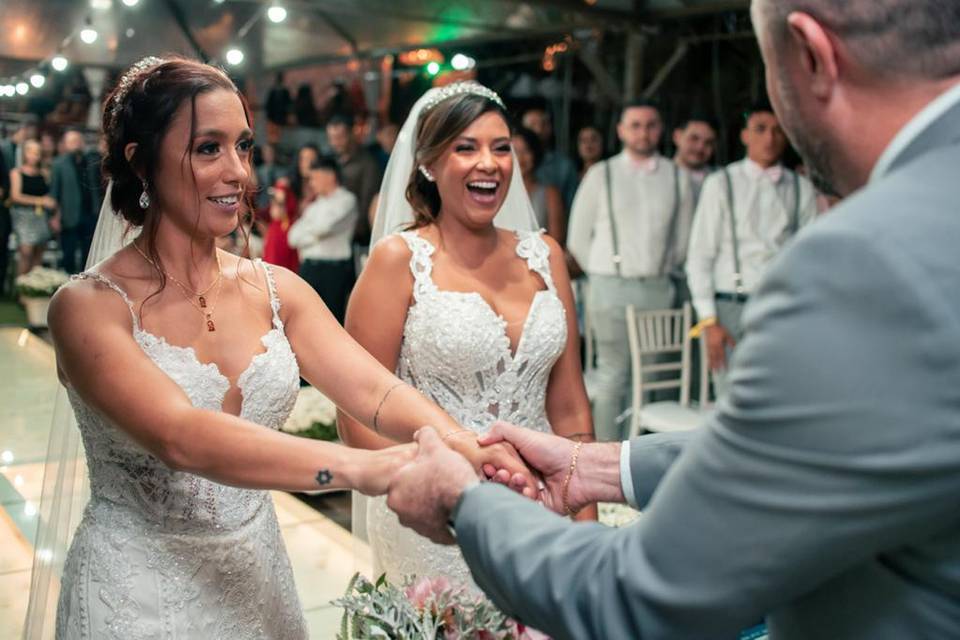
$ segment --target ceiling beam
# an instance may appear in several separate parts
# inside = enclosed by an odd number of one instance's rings
[[[210,61],[210,57],[195,38],[189,27],[187,18],[178,4],[173,0],[163,0],[163,3],[166,7],[180,30],[198,57],[205,63]]]

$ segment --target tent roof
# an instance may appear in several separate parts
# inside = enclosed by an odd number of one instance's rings
[[[746,8],[748,0],[568,0],[472,0],[282,0],[289,14],[283,23],[271,24],[264,15],[270,0],[140,0],[136,7],[128,7],[120,0],[4,0],[0,5],[0,77],[17,74],[52,56],[60,49],[75,64],[123,68],[144,55],[173,52],[219,59],[230,46],[239,45],[245,52],[248,65],[260,70],[280,69],[343,59],[352,55],[373,55],[422,46],[437,46],[511,40],[568,32],[580,28],[623,28],[630,24],[697,13]],[[83,44],[76,36],[88,18],[100,35],[92,45]]]

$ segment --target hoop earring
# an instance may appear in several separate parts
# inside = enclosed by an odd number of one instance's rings
[[[150,197],[148,193],[148,185],[146,180],[142,180],[142,185],[143,189],[138,202],[141,209],[145,210],[149,208],[150,204]]]
[[[418,165],[418,169],[425,179],[430,182],[435,182],[435,178],[431,172],[423,165]]]

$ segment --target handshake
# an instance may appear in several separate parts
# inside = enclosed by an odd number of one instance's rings
[[[402,524],[438,543],[453,544],[454,539],[448,526],[452,513],[462,494],[482,479],[503,484],[561,514],[573,515],[585,506],[598,501],[623,501],[619,472],[620,443],[588,444],[500,422],[480,437],[468,431],[450,433],[442,439],[433,427],[423,427],[415,436],[417,451],[392,475],[387,488],[389,508],[396,512]],[[461,435],[455,449],[448,446],[448,440]]]

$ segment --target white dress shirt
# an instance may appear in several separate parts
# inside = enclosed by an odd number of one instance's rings
[[[319,197],[306,206],[301,217],[288,230],[288,244],[299,251],[300,260],[340,260],[349,259],[352,255],[352,240],[358,216],[357,199],[351,192],[340,186],[329,195]]]
[[[779,165],[765,170],[748,158],[728,166],[734,197],[735,215],[743,288],[746,293],[752,292],[763,276],[768,265],[790,236],[797,195],[794,186],[794,173]],[[716,315],[714,297],[717,292],[735,293],[733,240],[731,234],[727,183],[722,171],[716,171],[705,180],[693,222],[686,267],[688,282],[694,306],[701,319]],[[798,227],[802,227],[817,215],[817,207],[814,188],[806,178],[798,177],[799,195]]]
[[[589,275],[618,275],[613,259],[614,253],[605,174],[606,162],[610,163],[613,204],[621,265],[620,275],[629,278],[661,275],[661,264],[675,205],[677,215],[673,246],[668,248],[666,267],[667,273],[684,262],[694,207],[694,201],[689,173],[678,166],[679,202],[675,200],[674,162],[657,155],[644,162],[636,162],[624,151],[606,161],[596,164],[588,170],[578,190],[572,206],[568,244],[571,253]]]

